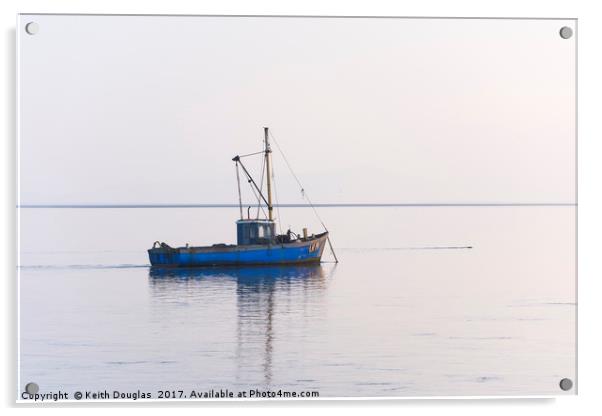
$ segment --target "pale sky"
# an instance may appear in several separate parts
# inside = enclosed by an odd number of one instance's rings
[[[562,26],[576,27],[573,20],[364,19],[77,16],[21,15],[18,26],[20,166],[21,204],[68,204],[237,203],[236,180],[232,156],[262,150],[263,127],[269,125],[314,203],[575,203],[575,36],[565,41],[557,33]],[[274,157],[279,202],[302,203],[299,189],[276,151]],[[39,32],[32,36],[23,31],[30,20],[39,24]],[[255,169],[260,160],[247,160]]]

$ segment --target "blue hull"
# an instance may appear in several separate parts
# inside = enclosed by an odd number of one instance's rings
[[[323,252],[328,233],[323,233],[310,238],[289,243],[266,245],[227,245],[204,247],[182,247],[178,248],[162,247],[148,249],[149,258],[152,266],[171,267],[194,267],[260,265],[314,263],[319,263]]]

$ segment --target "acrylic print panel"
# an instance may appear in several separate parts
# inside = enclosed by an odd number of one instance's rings
[[[576,394],[576,20],[567,19],[478,19],[64,15],[25,14],[18,17],[19,208],[19,401],[39,398],[69,400],[112,399],[291,398],[450,396],[529,396]]]

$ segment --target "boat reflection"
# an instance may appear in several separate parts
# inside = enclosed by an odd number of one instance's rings
[[[151,267],[149,271],[149,277],[152,279],[185,280],[191,279],[202,280],[207,278],[224,277],[236,279],[240,283],[254,286],[272,283],[283,282],[293,283],[297,281],[305,280],[311,282],[323,281],[325,272],[322,266],[318,264],[316,265],[293,265],[271,266],[224,267],[188,268],[169,268]]]
[[[310,320],[322,316],[323,296],[329,279],[333,274],[335,266],[326,270],[320,265],[290,266],[218,267],[210,268],[151,268],[149,272],[149,282],[155,297],[164,301],[172,298],[174,293],[184,296],[193,297],[199,302],[207,302],[209,294],[215,295],[219,291],[224,303],[233,301],[231,293],[235,291],[236,329],[236,355],[238,366],[239,383],[258,383],[261,378],[267,387],[272,384],[272,360],[275,343],[280,342],[288,342],[289,321],[301,319]]]

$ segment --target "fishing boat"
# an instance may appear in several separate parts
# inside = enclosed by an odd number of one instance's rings
[[[296,234],[289,229],[286,233],[276,234],[276,222],[273,216],[271,150],[269,139],[270,135],[268,128],[264,126],[264,147],[262,151],[241,156],[237,155],[231,160],[235,162],[238,187],[240,218],[236,221],[237,233],[237,244],[215,244],[208,246],[198,246],[172,247],[163,242],[156,241],[148,251],[149,258],[152,266],[159,267],[192,267],[301,264],[311,264],[320,263],[326,242],[328,242],[336,262],[338,262],[329,238],[329,233],[324,225],[324,232],[309,235],[307,228],[303,228],[302,234]],[[259,208],[257,217],[251,219],[250,206],[244,219],[239,166],[241,168],[258,200],[258,207],[265,205],[268,209],[265,218],[259,218]],[[243,163],[242,158],[255,155],[262,155],[264,160],[262,166],[265,170],[259,183],[255,181]],[[263,176],[266,178],[266,194],[263,193]]]

